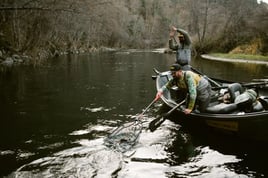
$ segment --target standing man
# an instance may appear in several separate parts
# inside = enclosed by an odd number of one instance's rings
[[[182,70],[182,66],[178,64],[174,64],[170,67],[170,71],[172,72],[173,79],[172,79],[164,85],[163,86],[158,92],[155,99],[158,100],[161,96],[162,95],[164,90],[173,88],[171,87],[173,86],[177,86],[181,90],[185,90],[189,95],[189,99],[187,103],[186,109],[184,111],[185,114],[190,114],[196,105],[198,106],[198,110],[201,112],[205,112],[210,102],[211,87],[209,82],[203,77],[191,71],[186,71]]]
[[[185,31],[176,27],[172,26],[170,32],[169,37],[170,35],[169,44],[169,48],[173,50],[176,50],[176,63],[180,64],[185,70],[189,70],[189,66],[191,59],[191,40],[188,33]],[[178,44],[175,38],[175,32],[178,32],[178,36],[179,42]]]

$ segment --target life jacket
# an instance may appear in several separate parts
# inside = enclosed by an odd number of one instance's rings
[[[194,83],[193,83],[195,87],[197,87],[200,80],[201,80],[201,76],[200,75],[195,73],[191,71],[183,71],[183,78],[181,79],[174,80],[175,83],[172,84],[175,85],[182,89],[183,89],[187,90],[188,88],[188,82],[187,80],[189,79],[187,79],[190,75],[193,79]]]

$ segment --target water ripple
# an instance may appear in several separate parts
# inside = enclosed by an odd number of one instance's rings
[[[167,173],[171,176],[182,177],[205,177],[203,178],[212,177],[222,178],[227,177],[247,177],[247,176],[240,174],[235,173],[235,172],[230,169],[229,169],[227,165],[231,163],[236,163],[240,161],[242,161],[241,160],[232,155],[224,155],[216,151],[211,149],[208,147],[197,147],[195,151],[197,155],[189,159],[189,161],[183,164],[176,166],[172,166],[168,172],[170,173]]]
[[[175,157],[186,156],[181,152],[175,152],[171,151],[174,144],[181,144],[182,149],[188,149],[187,145],[191,140],[183,134],[180,134],[180,127],[167,120],[154,132],[148,131],[148,122],[143,122],[143,129],[137,142],[129,150],[125,152],[105,146],[105,139],[104,137],[91,140],[85,139],[76,140],[75,143],[79,145],[68,149],[63,150],[46,157],[41,158],[23,166],[13,173],[13,176],[18,177],[88,177],[115,177],[122,178],[126,177],[130,178],[145,177],[163,178],[164,177],[222,177],[248,177],[245,175],[237,173],[227,165],[240,162],[241,160],[232,155],[225,155],[208,147],[197,147],[191,150],[183,162],[173,165],[172,161]],[[102,132],[108,129],[108,127],[96,125],[89,128],[72,132],[70,135],[76,136],[95,130]]]

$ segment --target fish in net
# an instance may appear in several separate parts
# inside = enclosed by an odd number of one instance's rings
[[[138,139],[141,132],[142,132],[143,124],[142,126],[143,121],[142,121],[144,113],[149,110],[149,109],[157,100],[158,99],[154,99],[144,110],[141,114],[137,116],[137,118],[133,121],[126,123],[121,126],[117,128],[104,140],[104,144],[108,147],[112,148],[121,152],[125,152],[130,150],[136,143]]]
[[[140,120],[136,120],[131,122],[126,123],[121,126],[117,128],[106,138],[105,137],[104,144],[108,147],[114,149],[121,152],[125,152],[130,150],[136,143],[138,140],[139,136],[142,131],[143,125],[142,127],[142,123]]]

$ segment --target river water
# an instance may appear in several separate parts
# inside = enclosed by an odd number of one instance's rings
[[[141,118],[139,114],[152,102],[156,92],[155,84],[151,77],[154,67],[161,71],[167,70],[174,60],[175,55],[145,51],[129,50],[127,51],[65,56],[54,59],[39,67],[27,66],[20,66],[2,70],[0,78],[0,171],[0,177],[121,177],[135,178],[192,177],[262,177],[268,176],[266,163],[268,159],[267,146],[263,144],[237,140],[215,133],[206,132],[202,133],[191,130],[167,120],[154,132],[148,131],[148,124],[164,107],[162,101],[156,102]],[[191,65],[210,76],[237,81],[249,81],[255,78],[268,78],[268,65],[262,65],[226,63],[199,59],[194,59]],[[116,138],[108,137],[118,126],[126,126],[119,132],[123,131],[124,142],[117,142]],[[138,137],[134,139],[133,135]]]

